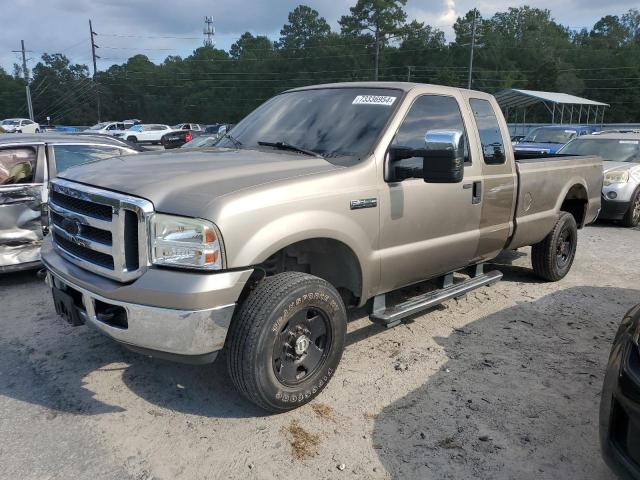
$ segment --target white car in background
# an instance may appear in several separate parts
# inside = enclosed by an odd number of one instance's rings
[[[201,132],[204,130],[200,124],[192,123],[180,123],[182,124],[178,124],[171,127],[174,130],[189,130],[197,132]]]
[[[19,118],[13,118],[11,119],[5,119],[0,122],[0,127],[7,133],[40,133],[40,125],[37,123],[29,119]]]
[[[598,218],[603,219],[620,221],[624,227],[637,227],[640,223],[640,133],[610,131],[597,134],[587,135],[574,139],[558,151],[559,154],[576,155],[596,155],[602,158],[604,174],[601,204],[601,211]]]
[[[123,132],[118,133],[114,136],[136,143],[160,143],[162,136],[167,133],[174,131],[172,128],[167,125],[161,124],[140,124],[134,126]]]
[[[116,136],[117,133],[123,133],[126,129],[124,122],[101,122],[89,128],[84,130],[84,133],[101,134]]]

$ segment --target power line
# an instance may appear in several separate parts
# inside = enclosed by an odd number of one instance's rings
[[[105,37],[133,38],[156,39],[167,39],[190,40],[200,40],[200,37],[194,37],[172,36],[151,36],[141,35],[121,34],[117,34],[101,33],[100,36]]]
[[[61,107],[73,98],[79,96],[83,94],[92,87],[90,80],[85,78],[85,79],[80,80],[75,90],[72,89],[58,98],[51,104],[46,106],[45,109],[48,109],[49,111],[53,111],[58,108]],[[43,108],[37,116],[42,116],[45,112]]]

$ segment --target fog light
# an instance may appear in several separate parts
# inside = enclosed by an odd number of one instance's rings
[[[615,191],[611,191],[606,194],[606,195],[608,199],[613,200],[617,198],[617,193]]]

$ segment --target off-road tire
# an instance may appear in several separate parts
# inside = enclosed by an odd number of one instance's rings
[[[239,306],[231,323],[225,347],[225,353],[229,374],[237,390],[250,401],[267,411],[274,413],[288,411],[306,404],[321,392],[335,372],[343,352],[346,332],[347,314],[342,298],[332,285],[320,278],[300,272],[285,272],[262,280]],[[327,335],[316,339],[321,343],[314,343],[313,334],[307,330],[310,341],[308,353],[297,355],[295,333],[290,330],[305,318],[315,323],[319,316]],[[289,361],[287,372],[300,372],[301,379],[295,378],[292,384],[287,384],[281,378],[284,360]],[[296,366],[296,362],[303,362],[313,352],[312,357],[320,359],[313,369],[307,370],[301,366]],[[289,352],[286,360],[281,353],[283,349]],[[323,346],[322,338],[324,338],[324,350],[312,346]],[[288,343],[280,344],[286,338],[292,339]],[[324,352],[319,356],[319,350]]]
[[[532,264],[534,272],[537,276],[544,280],[552,282],[558,281],[565,277],[570,270],[575,257],[577,246],[577,225],[574,217],[570,213],[562,212],[550,233],[540,242],[532,246]],[[560,254],[568,248],[570,249],[563,254]],[[568,240],[568,247],[566,241]]]
[[[621,222],[623,226],[631,228],[638,226],[640,223],[640,187],[634,193],[629,208],[625,214]]]

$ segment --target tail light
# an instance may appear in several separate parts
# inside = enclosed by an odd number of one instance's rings
[[[192,133],[188,131],[185,135],[185,142],[190,142],[193,138],[193,137]]]

